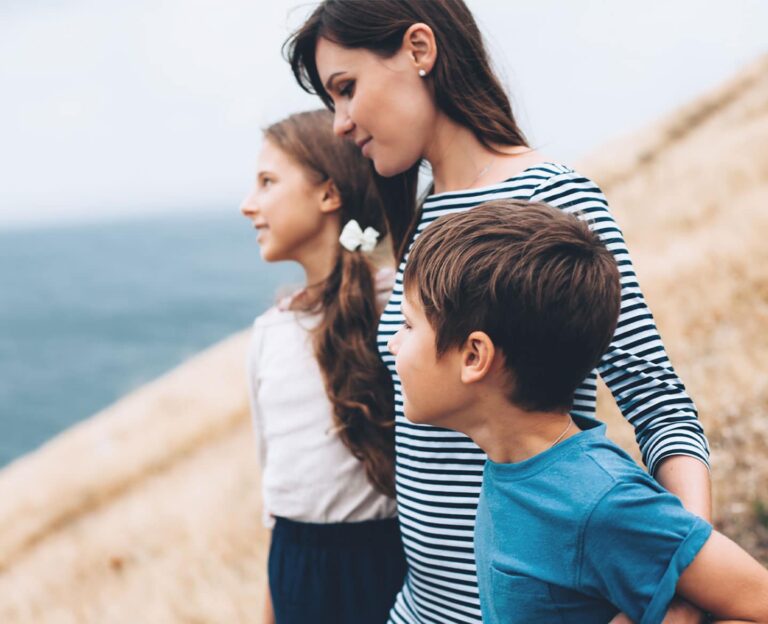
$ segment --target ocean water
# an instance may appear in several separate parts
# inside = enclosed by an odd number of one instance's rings
[[[0,466],[33,449],[72,424],[87,417],[231,333],[246,328],[257,314],[270,306],[280,285],[300,283],[303,272],[293,263],[266,264],[260,259],[253,229],[238,213],[168,216],[70,226],[0,230]]]

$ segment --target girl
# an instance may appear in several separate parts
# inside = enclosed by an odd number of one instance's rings
[[[262,258],[269,262],[291,260],[299,263],[306,273],[306,286],[255,320],[249,359],[251,402],[260,455],[265,523],[273,527],[268,566],[269,594],[266,601],[265,621],[279,624],[384,622],[405,575],[405,563],[395,514],[392,419],[393,393],[388,373],[376,354],[375,325],[378,314],[375,303],[375,279],[368,256],[385,230],[380,201],[368,167],[353,145],[332,137],[332,114],[324,110],[293,115],[267,128],[259,158],[256,184],[240,209],[258,231]]]
[[[481,621],[474,562],[472,536],[485,456],[465,435],[406,421],[403,415],[401,391],[392,356],[387,353],[387,342],[401,324],[402,276],[410,246],[421,231],[440,215],[466,210],[488,200],[508,198],[543,202],[586,217],[616,257],[622,277],[622,314],[611,346],[598,367],[577,390],[573,413],[594,418],[596,397],[596,371],[604,378],[625,417],[632,424],[649,471],[691,511],[708,519],[710,512],[708,446],[694,406],[669,361],[639,286],[621,233],[598,186],[565,165],[550,162],[529,146],[512,113],[508,98],[491,68],[476,22],[462,0],[432,0],[428,2],[325,0],[286,44],[286,53],[298,82],[305,90],[316,93],[335,114],[333,131],[357,145],[374,166],[400,263],[393,293],[379,323],[378,348],[395,384],[395,427],[397,456],[398,509],[409,566],[408,576],[389,617],[396,623],[477,623]],[[422,159],[430,163],[434,180],[431,193],[419,207],[416,200],[417,176]],[[681,622],[696,622],[701,614],[681,603],[672,608]]]

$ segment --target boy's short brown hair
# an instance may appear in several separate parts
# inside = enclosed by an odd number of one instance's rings
[[[619,272],[614,258],[587,224],[574,216],[545,204],[514,200],[495,200],[461,213],[444,216],[426,228],[410,251],[403,282],[407,294],[417,294],[436,335],[436,347],[439,357],[450,348],[462,346],[472,331],[484,331],[502,352],[511,375],[510,402],[529,411],[567,410],[572,407],[574,392],[600,360],[612,340],[619,314],[621,293]]]

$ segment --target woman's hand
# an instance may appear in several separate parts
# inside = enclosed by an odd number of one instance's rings
[[[699,624],[705,621],[703,612],[693,605],[682,599],[676,597],[671,603],[662,624]]]

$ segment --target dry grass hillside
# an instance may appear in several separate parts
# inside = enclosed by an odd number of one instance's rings
[[[225,623],[256,622],[263,579],[266,536],[260,526],[258,476],[249,429],[243,367],[246,340],[243,333],[226,340],[0,472],[0,623],[17,623]],[[768,564],[768,250],[763,239],[768,230],[768,58],[764,58],[720,88],[638,134],[603,148],[579,167],[603,186],[626,234],[645,291],[675,365],[697,403],[712,444],[717,524]],[[633,436],[603,391],[601,407],[613,437],[633,451]]]
[[[582,164],[581,169],[602,184],[626,236],[642,285],[673,362],[695,401],[711,443],[716,520],[719,527],[768,564],[768,246],[764,243],[768,228],[768,57],[764,57],[716,91],[696,101],[649,129],[605,148]],[[602,416],[612,424],[612,435],[630,449],[633,445],[632,435],[604,391],[601,402]]]

